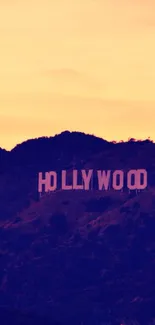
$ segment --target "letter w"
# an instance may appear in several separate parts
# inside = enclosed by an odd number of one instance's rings
[[[109,186],[110,178],[111,174],[111,170],[109,170],[106,172],[105,170],[101,171],[99,171],[101,170],[97,171],[98,180],[98,184],[99,190],[102,190],[104,186],[105,191],[106,190],[108,190]]]

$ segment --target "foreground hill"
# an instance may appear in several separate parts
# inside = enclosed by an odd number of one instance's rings
[[[155,282],[154,278],[155,266],[155,144],[148,140],[141,142],[130,141],[126,143],[111,143],[86,134],[65,132],[52,138],[43,138],[35,140],[30,140],[16,147],[10,152],[1,151],[0,173],[0,253],[1,257],[0,270],[0,306],[10,309],[14,309],[33,313],[49,319],[53,318],[62,324],[93,325],[110,324],[114,325],[127,324],[152,325],[155,318]],[[57,170],[66,169],[71,170],[72,168],[115,169],[147,168],[148,172],[148,188],[141,192],[127,191],[119,192],[110,190],[106,192],[96,190],[84,191],[56,191],[39,199],[37,191],[38,171]]]
[[[14,310],[8,310],[4,308],[0,308],[0,313],[1,325],[10,325],[8,324],[15,325],[25,325],[29,324],[30,325],[60,325],[60,323],[52,321],[53,320],[47,320],[46,318],[40,317],[36,317],[36,315],[32,313],[23,312],[22,314],[21,312]]]

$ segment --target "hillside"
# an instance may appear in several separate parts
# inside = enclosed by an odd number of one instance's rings
[[[0,270],[0,306],[28,313],[32,311],[37,316],[57,320],[60,324],[95,325],[103,325],[107,324],[116,325],[152,325],[155,318],[155,282],[154,278],[155,262],[155,144],[149,140],[143,141],[131,141],[124,143],[110,143],[96,137],[76,132],[64,132],[54,137],[29,140],[17,146],[11,151],[0,150],[0,253],[1,257]],[[83,191],[56,191],[40,198],[37,192],[38,172],[43,171],[66,169],[70,171],[74,168],[79,169],[119,169],[146,168],[148,172],[148,188],[141,192],[131,191],[116,191],[110,190],[106,192],[97,190]]]

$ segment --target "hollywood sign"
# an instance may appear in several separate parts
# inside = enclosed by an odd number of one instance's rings
[[[92,170],[72,170],[72,173],[63,169],[60,173],[60,182],[58,182],[58,178],[59,174],[55,171],[46,172],[44,176],[42,172],[39,173],[38,178],[38,193],[46,192],[50,192],[55,191],[59,189],[64,190],[88,190],[92,189],[94,177],[96,177],[97,183],[97,190],[103,190],[107,191],[111,188],[117,191],[123,190],[124,187],[130,190],[144,190],[147,186],[147,171],[144,169],[133,169],[126,172],[122,170],[117,170],[113,171],[109,170],[95,170],[97,171]],[[79,182],[79,177],[80,179],[81,182]]]

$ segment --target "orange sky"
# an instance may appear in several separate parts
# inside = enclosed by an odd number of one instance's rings
[[[154,121],[155,115],[155,0],[0,0],[0,146],[4,148],[9,149],[26,139],[45,135],[50,136],[65,130],[76,130],[97,135],[109,140],[127,139],[128,137],[145,138],[149,136],[155,140],[155,125]]]

